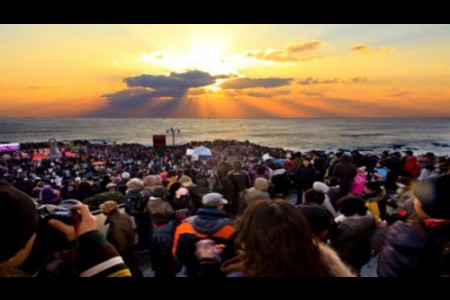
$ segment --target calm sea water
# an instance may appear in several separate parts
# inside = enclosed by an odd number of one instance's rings
[[[60,119],[2,118],[0,122],[0,141],[18,142],[37,141],[46,141],[51,138],[58,140],[89,139],[106,139],[115,140],[119,143],[126,142],[134,142],[152,146],[152,134],[165,134],[168,128],[180,129],[180,133],[175,135],[176,144],[186,143],[193,140],[198,141],[220,139],[226,139],[249,140],[250,142],[269,146],[275,146],[293,150],[301,150],[320,149],[324,150],[349,149],[367,149],[376,150],[392,149],[393,144],[399,144],[403,145],[402,149],[411,148],[419,152],[430,151],[437,153],[450,154],[450,119],[166,119],[112,119],[106,118],[86,119]],[[172,144],[172,137],[167,136],[167,143]]]

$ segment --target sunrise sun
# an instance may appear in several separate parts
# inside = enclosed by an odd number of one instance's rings
[[[214,75],[234,73],[237,71],[229,64],[225,63],[228,47],[229,49],[230,42],[227,38],[218,36],[193,36],[186,47],[180,47],[180,49],[175,51],[157,51],[147,54],[141,55],[141,61],[146,63],[153,64],[173,70],[180,71],[195,69],[204,71]]]

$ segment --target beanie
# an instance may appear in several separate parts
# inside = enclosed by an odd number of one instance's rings
[[[38,216],[36,206],[31,197],[4,181],[0,181],[0,211],[3,213],[0,219],[0,262],[7,260],[15,255],[20,250],[24,247],[33,234],[36,232],[38,224]]]

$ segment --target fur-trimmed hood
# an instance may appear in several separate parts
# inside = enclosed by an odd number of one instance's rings
[[[321,253],[322,258],[326,266],[328,266],[329,272],[330,277],[357,277],[346,264],[342,262],[342,261],[338,255],[333,249],[326,245],[322,243],[319,244],[319,249]]]

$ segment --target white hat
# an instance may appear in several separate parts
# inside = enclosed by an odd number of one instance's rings
[[[129,179],[130,177],[130,173],[126,172],[124,172],[121,174],[121,178],[124,179]]]
[[[322,182],[318,181],[317,181],[313,183],[313,189],[317,191],[320,191],[326,194],[327,192],[328,194],[329,188],[330,190],[329,186]]]

